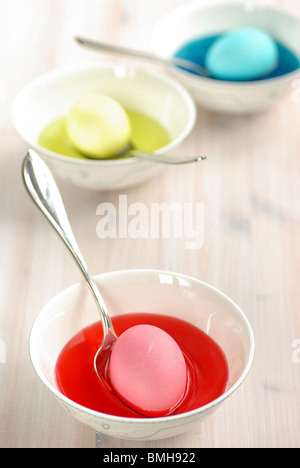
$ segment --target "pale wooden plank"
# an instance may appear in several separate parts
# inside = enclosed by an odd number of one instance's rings
[[[141,201],[150,209],[152,202],[201,202],[205,208],[203,247],[196,251],[186,250],[185,239],[158,240],[154,239],[108,239],[102,242],[96,235],[96,207],[105,200],[118,205],[118,194],[91,193],[62,185],[62,190],[76,236],[92,272],[97,273],[118,269],[139,267],[170,269],[195,276],[220,288],[242,306],[253,325],[257,347],[255,362],[250,376],[234,396],[212,417],[191,432],[165,441],[139,443],[100,437],[102,447],[294,447],[300,445],[300,365],[292,362],[292,341],[300,338],[299,291],[300,256],[299,129],[300,109],[299,96],[296,87],[282,103],[266,113],[244,118],[218,116],[200,109],[196,129],[179,150],[183,153],[204,152],[209,156],[208,161],[196,167],[169,168],[156,178],[139,187],[123,191],[130,203]],[[0,363],[0,447],[94,447],[94,431],[77,422],[69,416],[39,383],[30,365],[27,349],[29,331],[38,311],[55,294],[81,277],[68,253],[26,196],[20,177],[20,164],[26,148],[13,131],[9,117],[10,107],[16,93],[31,79],[57,66],[82,60],[100,60],[99,55],[79,49],[72,38],[75,33],[143,49],[149,47],[150,31],[160,15],[185,2],[181,0],[121,0],[117,1],[71,0],[12,0],[0,3],[0,55],[5,65],[0,78],[0,278],[0,341],[6,345],[6,363]],[[298,0],[276,1],[300,14]]]

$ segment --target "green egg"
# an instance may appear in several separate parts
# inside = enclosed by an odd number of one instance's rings
[[[171,138],[167,130],[159,121],[148,115],[131,109],[126,109],[126,113],[129,119],[131,132],[130,140],[134,148],[141,151],[153,152],[169,144],[171,140]],[[62,116],[49,124],[41,133],[38,140],[39,145],[50,151],[74,158],[86,159],[86,156],[77,148],[73,145],[69,137],[67,126],[67,116]],[[111,156],[107,154],[105,157],[110,158]]]

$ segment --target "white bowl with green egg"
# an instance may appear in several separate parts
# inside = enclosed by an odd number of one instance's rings
[[[154,71],[130,65],[115,64],[81,63],[53,70],[31,82],[19,93],[14,102],[12,112],[12,118],[15,129],[21,138],[42,157],[55,176],[73,185],[96,190],[118,190],[139,184],[154,176],[163,169],[164,165],[131,157],[126,158],[90,159],[83,156],[70,144],[66,129],[66,119],[77,102],[84,97],[92,93],[98,93],[114,99],[126,110],[131,124],[131,138],[136,149],[162,154],[171,152],[175,154],[176,148],[192,131],[196,118],[196,108],[193,100],[184,87],[172,78]]]

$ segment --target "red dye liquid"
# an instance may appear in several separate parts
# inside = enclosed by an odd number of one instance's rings
[[[140,324],[148,324],[156,326],[164,330],[172,336],[180,347],[185,357],[188,371],[188,381],[186,393],[179,406],[172,414],[177,414],[193,410],[209,403],[224,393],[228,379],[228,366],[224,353],[214,341],[198,328],[186,322],[173,317],[160,315],[139,313],[116,316],[112,318],[113,325],[118,336],[128,328]],[[56,364],[55,375],[58,388],[65,396],[79,404],[90,409],[112,415],[135,418],[143,417],[128,407],[112,392],[101,382],[94,369],[93,363],[94,357],[102,341],[102,324],[98,322],[85,328],[72,338],[62,350]]]

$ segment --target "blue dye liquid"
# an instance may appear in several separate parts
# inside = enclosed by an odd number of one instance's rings
[[[209,49],[216,40],[220,38],[223,34],[217,34],[192,40],[181,46],[173,55],[175,57],[187,59],[204,67],[205,59]],[[293,72],[300,68],[300,60],[293,52],[284,45],[276,41],[279,53],[279,60],[277,68],[270,73],[260,78],[250,81],[258,81],[278,77]]]

